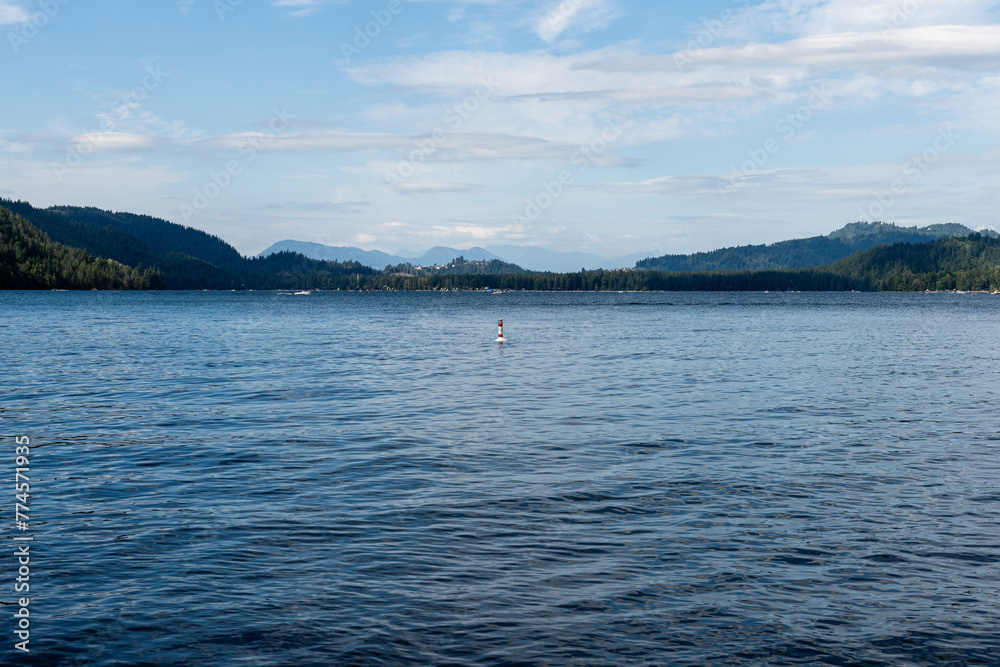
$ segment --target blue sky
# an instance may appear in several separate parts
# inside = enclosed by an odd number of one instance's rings
[[[168,0],[140,3],[121,0],[0,0],[0,65],[5,101],[0,119],[0,194],[41,205],[72,204],[151,214],[218,234],[249,255],[285,238],[389,251],[516,244],[605,254],[684,252],[822,234],[861,218],[915,224],[958,222],[974,227],[996,227],[1000,184],[1000,3],[980,0],[929,1],[790,0],[683,3],[639,0]]]

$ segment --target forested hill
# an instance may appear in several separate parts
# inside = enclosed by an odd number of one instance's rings
[[[635,267],[639,269],[674,272],[689,271],[724,271],[745,270],[756,271],[824,266],[861,251],[880,245],[903,243],[929,243],[942,238],[966,236],[973,233],[971,229],[959,224],[942,224],[919,228],[900,227],[895,224],[858,222],[850,224],[828,235],[780,242],[774,244],[734,247],[689,255],[669,255],[639,261]],[[997,236],[996,232],[987,232],[992,236]]]
[[[237,250],[220,239],[200,231],[148,216],[109,212],[94,208],[60,207],[38,209],[25,202],[0,199],[0,205],[25,218],[56,242],[86,250],[93,256],[107,258],[132,266],[140,265],[157,267],[162,273],[169,289],[230,289],[240,286],[236,276],[242,269],[244,260]]]
[[[967,237],[952,237],[930,243],[902,244],[875,247],[840,260],[823,269],[831,273],[849,278],[859,289],[875,291],[974,290],[1000,291],[1000,238],[975,233]]]
[[[93,258],[87,251],[55,242],[25,219],[0,206],[0,289],[154,289],[163,287],[163,277],[157,270],[150,268],[130,267],[113,260]]]
[[[59,206],[48,210],[79,224],[113,228],[138,240],[145,245],[161,253],[179,253],[188,255],[227,270],[238,270],[242,267],[244,258],[235,248],[221,238],[191,227],[187,227],[150,216],[119,212],[112,212],[94,208]]]
[[[356,283],[360,277],[372,275],[375,271],[354,262],[339,263],[309,259],[297,253],[281,253],[258,259],[246,259],[233,247],[221,239],[201,231],[149,216],[65,206],[38,209],[25,202],[0,199],[0,204],[21,216],[47,235],[51,241],[86,251],[91,256],[109,259],[127,266],[154,267],[162,277],[158,286],[173,289],[241,289],[326,288],[340,285],[340,279],[351,275]]]

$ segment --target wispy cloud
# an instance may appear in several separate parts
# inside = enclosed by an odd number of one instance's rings
[[[243,132],[207,139],[199,144],[206,148],[230,150],[267,139],[269,150],[292,153],[323,154],[379,150],[409,153],[416,141],[431,139],[430,135],[391,134],[387,133],[305,132],[283,134],[275,136],[257,132]],[[576,147],[535,138],[494,133],[453,133],[435,155],[435,161],[568,159]]]
[[[939,25],[878,31],[827,34],[774,43],[751,43],[707,49],[700,53],[694,65],[699,68],[718,64],[744,68],[756,66],[781,67],[806,66],[828,71],[856,68],[876,64],[889,68],[899,62],[950,67],[982,67],[984,58],[994,59],[1000,52],[1000,26]],[[604,70],[632,71],[677,70],[673,56],[668,55],[620,61],[617,66],[607,63],[595,63],[594,68]]]
[[[996,0],[951,0],[944,2],[925,0],[886,2],[873,2],[869,0],[766,0],[747,9],[741,16],[742,27],[762,34],[800,36],[811,36],[880,30],[890,27],[912,27],[932,25],[973,25],[991,22],[990,14],[996,7]]]
[[[145,151],[159,146],[163,141],[160,137],[150,135],[119,132],[97,132],[78,135],[70,140],[69,144],[77,148],[99,153],[110,152],[130,152]]]
[[[347,71],[355,81],[372,86],[391,86],[455,100],[466,94],[470,84],[487,72],[497,83],[497,91],[489,107],[479,112],[469,123],[512,135],[541,137],[551,142],[589,141],[609,117],[616,117],[629,127],[622,145],[653,142],[684,136],[721,136],[729,132],[734,118],[786,111],[809,100],[817,88],[827,92],[832,105],[857,105],[888,97],[922,100],[964,115],[987,116],[1000,91],[1000,25],[942,25],[908,27],[803,37],[780,41],[743,42],[701,49],[694,60],[679,70],[674,53],[647,55],[619,46],[562,55],[537,51],[510,53],[494,51],[442,51],[419,57],[365,63]]]
[[[717,176],[701,175],[691,175],[689,176],[666,176],[638,182],[621,182],[601,184],[594,186],[609,193],[636,195],[634,194],[682,195],[692,196],[717,194],[719,188],[725,185],[725,180]]]
[[[30,15],[17,4],[4,0],[0,0],[0,25],[23,23],[30,19]]]
[[[442,181],[403,181],[395,185],[395,189],[402,194],[428,194],[469,192],[479,188],[480,186],[473,184]]]
[[[369,206],[373,203],[367,198],[362,198],[351,201],[330,201],[288,202],[267,204],[264,208],[268,210],[291,211],[312,212],[319,213],[340,212],[357,210],[358,207]]]
[[[559,38],[563,33],[572,28],[581,28],[585,31],[600,27],[606,24],[611,14],[609,5],[607,0],[559,0],[547,13],[538,19],[535,25],[535,32],[543,40],[550,43]]]
[[[292,8],[292,16],[299,17],[309,16],[320,10],[324,5],[333,4],[344,4],[347,0],[274,0],[273,6],[278,7]]]

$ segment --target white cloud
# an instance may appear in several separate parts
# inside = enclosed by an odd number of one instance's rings
[[[30,147],[28,145],[18,142],[12,142],[8,143],[3,143],[2,145],[5,151],[12,153],[24,153],[30,151]]]
[[[538,19],[535,25],[535,32],[543,40],[550,43],[554,41],[567,30],[582,25],[584,30],[590,30],[602,26],[607,23],[610,11],[606,0],[559,0],[545,15]]]
[[[177,120],[170,121],[160,118],[157,114],[141,109],[138,104],[131,106],[122,104],[111,111],[101,111],[96,114],[100,127],[110,131],[135,135],[150,135],[169,139],[180,142],[189,142],[197,140],[203,136],[202,132],[190,130],[183,121]]]
[[[631,102],[651,101],[673,101],[740,98],[762,94],[748,82],[732,81],[709,81],[676,71],[671,57],[645,57],[624,49],[609,48],[562,56],[538,52],[512,53],[477,51],[450,51],[434,53],[424,57],[369,64],[349,69],[348,74],[358,82],[373,85],[394,85],[455,99],[468,93],[482,77],[489,76],[495,83],[494,97],[505,99],[570,99],[576,104],[591,99]]]
[[[356,245],[361,246],[369,246],[377,242],[377,237],[373,235],[366,233],[360,233],[351,238],[351,242]]]
[[[285,7],[293,9],[292,16],[299,17],[303,17],[311,15],[320,10],[324,5],[331,4],[343,4],[348,0],[274,0],[273,6],[278,7]]]
[[[71,138],[69,144],[79,153],[86,155],[92,152],[96,153],[147,150],[158,146],[162,140],[158,137],[150,135],[118,132],[96,132],[78,135]]]
[[[232,150],[250,146],[262,146],[262,150],[301,153],[327,154],[378,150],[399,152],[401,160],[413,152],[418,141],[432,141],[431,135],[415,135],[380,133],[321,132],[279,134],[275,135],[258,132],[242,132],[204,140],[199,145],[214,149]],[[550,142],[543,139],[494,133],[452,133],[447,136],[446,141],[437,147],[433,157],[433,161],[480,160],[508,160],[569,159],[577,146]]]
[[[640,194],[681,195],[695,196],[702,195],[716,195],[721,187],[725,187],[725,180],[717,176],[697,175],[688,176],[665,176],[638,182],[620,182],[603,184],[595,186],[606,192],[631,195]]]
[[[457,224],[453,225],[435,225],[430,230],[432,237],[446,240],[450,243],[457,243],[479,242],[504,238],[509,239],[521,238],[520,234],[525,228],[515,225],[492,226],[467,224]]]
[[[768,0],[746,10],[741,17],[742,28],[758,33],[810,36],[855,32],[883,31],[898,28],[937,25],[973,25],[991,22],[990,12],[996,5],[995,0],[897,0],[892,2],[865,0]]]
[[[700,67],[721,64],[746,68],[761,65],[772,67],[807,66],[820,71],[832,71],[877,65],[887,67],[900,63],[916,63],[953,68],[981,68],[984,58],[995,58],[1000,52],[1000,26],[989,25],[983,26],[941,25],[895,29],[885,32],[843,33],[806,37],[779,43],[753,43],[708,49],[698,54],[693,66]],[[670,55],[645,59],[643,68],[676,69],[675,59]]]
[[[30,15],[18,5],[6,0],[0,0],[0,25],[23,23],[30,20]]]
[[[446,51],[423,56],[362,64],[347,71],[354,80],[372,86],[394,86],[454,101],[468,94],[483,75],[495,81],[495,93],[462,129],[485,127],[511,135],[541,137],[556,144],[590,140],[609,119],[617,119],[631,128],[621,144],[639,144],[686,136],[723,135],[733,119],[749,117],[773,109],[783,111],[808,101],[818,85],[828,92],[832,104],[864,105],[885,96],[920,100],[955,113],[983,115],[1000,92],[991,84],[1000,72],[1000,26],[939,25],[910,27],[874,32],[818,35],[777,42],[753,42],[702,49],[680,67],[677,54],[645,55],[620,46],[563,55],[542,52]],[[401,122],[414,111],[407,107]],[[991,100],[984,108],[983,95]]]
[[[914,210],[931,204],[946,210],[954,201],[964,199],[970,202],[983,197],[979,184],[970,179],[962,156],[949,156],[915,180],[908,177],[902,165],[894,163],[874,164],[857,164],[846,167],[816,167],[808,166],[763,170],[741,181],[724,200],[721,193],[731,184],[728,179],[710,175],[686,175],[661,177],[638,182],[607,183],[597,186],[601,191],[628,196],[647,195],[694,199],[705,212],[720,207],[745,213],[759,209],[762,213],[776,208],[775,201],[785,206],[806,205],[842,210],[844,216],[856,215],[857,211],[866,209],[895,182],[900,184],[885,215],[893,219],[901,220],[913,215]],[[972,207],[962,213],[968,215]]]
[[[369,206],[373,203],[367,198],[358,198],[358,199],[342,201],[320,201],[272,203],[262,207],[269,210],[294,211],[312,213],[324,213],[350,211],[356,210],[358,207]]]
[[[394,189],[402,194],[431,194],[448,193],[469,192],[481,187],[473,184],[443,181],[401,181],[395,185]]]

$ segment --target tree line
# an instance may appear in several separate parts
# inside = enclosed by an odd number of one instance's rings
[[[155,268],[131,267],[112,260],[92,257],[87,251],[53,242],[49,237],[22,218],[0,206],[0,289],[158,289],[164,287],[162,274]]]
[[[635,266],[642,269],[673,272],[732,270],[758,271],[776,269],[811,268],[829,265],[841,259],[876,246],[904,243],[927,243],[948,237],[964,237],[972,233],[971,229],[955,223],[931,225],[923,228],[904,227],[878,222],[870,223],[856,222],[825,236],[789,240],[766,245],[732,247],[688,255],[669,255],[641,260]]]

